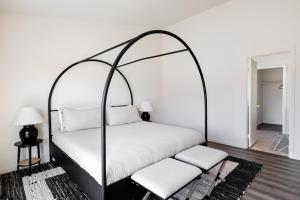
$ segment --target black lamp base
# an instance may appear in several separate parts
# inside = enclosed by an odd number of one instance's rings
[[[20,131],[19,134],[21,141],[25,144],[29,144],[34,143],[37,139],[38,133],[38,129],[32,125],[28,125],[24,126]]]
[[[143,112],[141,116],[142,120],[145,121],[149,121],[150,119],[150,114],[147,112]]]

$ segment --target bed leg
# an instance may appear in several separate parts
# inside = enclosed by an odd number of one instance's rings
[[[151,193],[149,190],[142,199],[143,200],[147,200],[149,197]]]
[[[53,157],[54,156],[50,155],[49,160],[50,163],[53,163],[54,161]]]

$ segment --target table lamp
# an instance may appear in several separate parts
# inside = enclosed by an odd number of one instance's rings
[[[141,103],[140,107],[140,111],[143,112],[141,116],[142,120],[147,121],[151,120],[150,119],[150,115],[149,112],[152,112],[153,110],[153,108],[150,102],[146,101],[145,101]]]
[[[23,143],[26,144],[34,143],[36,141],[38,134],[38,129],[33,125],[39,124],[43,122],[43,119],[39,112],[35,108],[29,107],[23,107],[19,112],[15,121],[15,125],[19,126],[23,126],[19,133],[20,138]]]

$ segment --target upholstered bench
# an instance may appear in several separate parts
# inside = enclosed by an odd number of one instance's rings
[[[191,165],[171,158],[168,158],[151,165],[134,173],[131,178],[135,182],[148,190],[148,191],[142,200],[146,200],[150,196],[151,192],[162,199],[167,199],[173,196],[177,192],[184,187],[190,183],[194,181],[193,185],[186,199],[190,199],[196,185],[196,179],[199,178],[202,172],[199,168]]]
[[[219,169],[217,174],[216,174],[213,182],[210,186],[208,191],[206,195],[209,197],[218,179],[220,179],[220,175],[223,170],[227,160],[228,156],[226,152],[208,147],[199,145],[198,145],[183,151],[175,155],[175,159],[188,163],[201,169],[203,173],[205,173],[209,174],[211,169],[218,165],[218,164],[222,163]]]

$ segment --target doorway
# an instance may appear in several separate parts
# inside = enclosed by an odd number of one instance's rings
[[[248,96],[249,108],[248,112],[249,114],[249,133],[248,138],[249,148],[256,150],[285,156],[289,156],[289,145],[290,141],[288,125],[288,108],[287,104],[288,100],[288,96],[287,92],[288,82],[287,69],[290,63],[290,53],[278,53],[276,54],[264,55],[252,57],[249,62]]]

